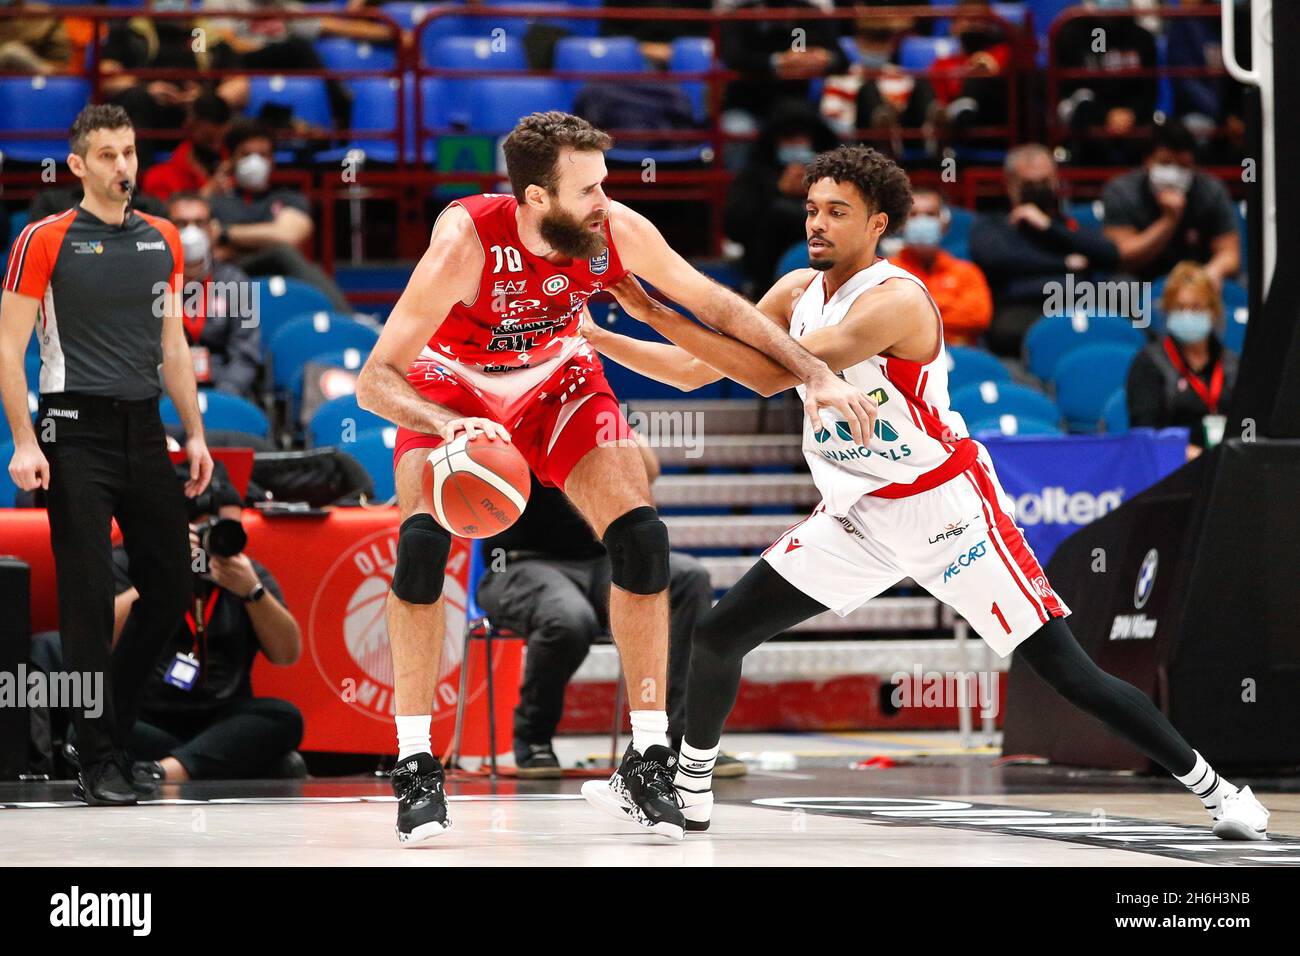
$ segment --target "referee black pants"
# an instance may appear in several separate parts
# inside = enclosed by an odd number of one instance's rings
[[[103,714],[89,718],[81,708],[71,712],[82,767],[101,763],[127,744],[141,691],[152,672],[163,644],[179,628],[193,593],[186,498],[169,458],[156,398],[132,401],[72,393],[42,395],[36,425],[40,446],[50,465],[50,486],[46,497],[58,590],[59,622],[66,670],[84,675],[103,674]],[[129,560],[129,575],[139,595],[115,649],[112,645],[115,591],[111,550],[111,521],[118,521]]]

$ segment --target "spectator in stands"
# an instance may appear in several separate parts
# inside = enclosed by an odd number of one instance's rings
[[[1193,132],[1198,141],[1205,142],[1220,125],[1226,128],[1227,142],[1219,157],[1234,164],[1239,161],[1239,152],[1245,132],[1241,86],[1225,75],[1175,78],[1171,80],[1173,99],[1173,114]],[[1166,59],[1169,66],[1177,68],[1200,67],[1223,68],[1219,16],[1209,17],[1173,17],[1165,19]],[[1250,33],[1246,7],[1239,3],[1235,10],[1239,56],[1249,41]],[[1185,0],[1184,5],[1200,5],[1200,0]]]
[[[178,130],[185,123],[189,107],[202,92],[203,85],[196,80],[180,78],[140,80],[127,72],[142,69],[169,69],[190,71],[208,68],[211,64],[203,46],[194,44],[194,22],[188,19],[171,19],[140,16],[113,21],[101,51],[100,67],[102,90],[110,102],[123,106],[138,130]],[[171,138],[136,137],[141,170],[152,166],[155,151],[174,147],[180,141]],[[184,4],[169,0],[150,0],[149,9],[161,12],[184,10]]]
[[[939,191],[932,187],[913,187],[913,207],[902,229],[903,248],[893,261],[922,280],[933,297],[942,317],[945,342],[950,345],[975,345],[991,321],[993,309],[991,293],[983,273],[971,262],[956,258],[941,248],[941,242],[951,216]]]
[[[68,71],[71,64],[71,44],[63,20],[57,17],[41,18],[7,18],[0,18],[0,72],[46,75]],[[7,0],[9,6],[14,10],[44,8],[45,4],[29,4],[24,0]]]
[[[514,750],[520,777],[558,777],[561,770],[551,744],[562,714],[566,686],[587,655],[592,640],[608,627],[609,559],[602,544],[559,489],[542,486],[534,476],[527,508],[515,526],[485,542],[487,567],[478,585],[477,599],[491,621],[528,637],[525,672],[514,719]],[[675,749],[680,745],[685,723],[685,692],[691,637],[697,620],[711,605],[713,588],[707,570],[692,556],[675,551],[670,552],[668,705],[669,735]],[[651,482],[660,473],[656,456],[637,436]]]
[[[1223,346],[1220,336],[1225,312],[1217,285],[1204,267],[1191,261],[1179,263],[1169,276],[1162,298],[1166,333],[1160,341],[1147,345],[1135,359],[1129,371],[1126,392],[1130,426],[1166,427],[1183,426],[1189,428],[1189,458],[1221,440],[1226,420],[1223,414],[1230,405],[1238,371],[1238,358]]]
[[[709,25],[707,21],[693,21],[674,18],[660,19],[647,18],[642,20],[610,19],[601,22],[601,34],[606,35],[636,37],[645,60],[657,67],[666,67],[671,57],[672,41],[680,37],[709,36]],[[707,11],[712,8],[712,0],[604,0],[604,9],[642,8]]]
[[[215,261],[211,251],[218,235],[208,200],[199,193],[176,193],[168,203],[168,217],[179,230],[183,248],[185,286],[183,323],[194,361],[196,381],[200,387],[210,387],[251,400],[255,399],[255,384],[261,365],[261,342],[255,314],[243,314],[253,301],[248,276],[234,264]]]
[[[185,127],[186,137],[165,162],[155,164],[144,173],[141,183],[143,191],[165,201],[177,192],[197,192],[205,196],[221,193],[230,189],[233,182],[229,163],[225,157],[225,137],[230,127],[231,113],[229,105],[212,91],[204,91],[190,105]]]
[[[789,101],[774,111],[751,148],[746,164],[733,181],[728,191],[724,221],[726,236],[745,246],[742,268],[756,298],[761,296],[773,282],[775,267],[786,250],[805,239],[805,189],[802,182],[805,169],[817,153],[832,149],[840,142],[809,102]]]
[[[962,6],[971,8],[971,15],[954,17],[949,30],[960,40],[961,51],[953,56],[937,58],[931,67],[931,81],[938,101],[944,108],[943,118],[951,134],[963,134],[972,127],[1005,124],[1008,117],[1008,85],[1003,75],[1010,63],[1012,51],[1003,27],[994,20],[983,19],[975,14],[993,12],[989,0],[961,0]]]
[[[302,254],[298,247],[310,239],[315,229],[306,197],[292,189],[272,187],[270,182],[275,166],[272,135],[269,129],[257,121],[243,119],[233,124],[226,141],[234,179],[232,188],[211,197],[212,214],[219,224],[219,243],[216,253],[217,259],[236,262],[249,276],[284,275],[303,280],[326,293],[336,311],[351,313],[353,309],[334,281]]]
[[[1122,268],[1146,281],[1167,274],[1177,261],[1190,260],[1203,264],[1216,285],[1238,273],[1241,263],[1237,217],[1227,190],[1221,182],[1195,168],[1195,140],[1183,125],[1173,121],[1156,127],[1145,166],[1109,181],[1103,193],[1105,233],[1119,248]]]
[[[843,22],[823,19],[801,21],[735,20],[722,23],[720,56],[726,67],[741,73],[743,77],[728,84],[723,103],[728,129],[753,132],[785,99],[808,100],[811,81],[817,78],[845,73],[850,63],[839,43]],[[828,11],[835,9],[832,0],[719,0],[714,9],[723,11],[800,8]]]
[[[278,582],[267,568],[243,554],[227,557],[206,553],[207,571],[194,577],[196,599],[202,598],[203,630],[199,635],[193,610],[163,648],[143,695],[130,743],[134,774],[177,783],[185,780],[306,776],[305,767],[296,750],[302,739],[303,723],[301,712],[291,702],[253,695],[250,678],[254,660],[260,652],[273,664],[287,667],[301,656],[301,629],[287,608]],[[240,497],[234,487],[215,473],[209,490],[191,501],[191,543],[199,555],[199,539],[195,530],[214,517],[239,523],[241,512]],[[114,604],[113,641],[119,638],[139,596],[129,576],[130,561],[124,549],[116,548],[112,554],[117,593]],[[45,632],[33,638],[32,661],[50,673],[62,670],[62,653],[57,632]],[[188,687],[183,687],[186,670],[180,664],[196,668]],[[64,750],[75,763],[75,745]]]
[[[389,32],[380,24],[369,25],[333,18],[243,19],[238,13],[264,13],[276,10],[296,12],[307,8],[294,0],[203,0],[203,11],[212,18],[205,21],[215,69],[325,70],[324,65],[313,43],[323,33],[326,19],[333,30],[345,23],[344,31],[355,38],[386,39]],[[335,129],[344,131],[351,127],[352,95],[345,83],[327,77],[324,81]],[[241,112],[248,104],[249,88],[246,80],[230,88],[231,103]],[[290,126],[289,110],[267,111],[264,107],[262,119],[282,129]]]
[[[859,57],[846,74],[826,77],[821,100],[821,113],[839,136],[847,137],[857,129],[887,129],[890,134],[887,142],[870,136],[862,140],[900,156],[903,149],[902,131],[931,130],[940,108],[928,77],[906,74],[896,62],[901,39],[916,30],[916,17],[904,16],[879,17],[862,16],[854,25],[851,39]],[[880,71],[879,75],[864,75],[868,72]]]
[[[1028,143],[1011,149],[1004,163],[1004,181],[1011,208],[1008,215],[980,215],[973,224],[969,242],[972,259],[985,273],[993,293],[994,315],[985,340],[994,353],[1017,356],[1026,329],[1043,314],[1047,283],[1064,283],[1068,272],[1078,281],[1115,268],[1119,256],[1115,245],[1097,230],[1083,228],[1062,214],[1056,163],[1046,146]]]
[[[1136,135],[1153,123],[1159,83],[1156,77],[1099,76],[1063,81],[1058,88],[1061,99],[1056,105],[1059,121],[1071,130],[1076,163],[1132,163],[1138,159]],[[1096,15],[1069,20],[1059,30],[1052,56],[1058,67],[1066,69],[1085,69],[1103,72],[1157,65],[1156,37],[1134,17],[1111,15],[1111,11],[1122,11],[1131,7],[1130,0],[1087,0],[1085,6],[1098,10]]]

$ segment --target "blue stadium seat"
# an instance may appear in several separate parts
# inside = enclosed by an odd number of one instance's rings
[[[500,77],[477,80],[455,81],[464,84],[462,88],[463,101],[467,109],[468,129],[478,132],[504,134],[514,127],[521,117],[537,111],[558,110],[569,111],[572,106],[572,96],[564,83],[545,77]]]
[[[9,474],[8,466],[15,449],[13,442],[7,440],[0,443],[0,508],[12,508],[15,504],[15,497],[19,490]]]
[[[378,333],[372,328],[343,315],[319,312],[290,320],[270,337],[268,347],[272,357],[273,381],[277,390],[288,387],[307,360],[322,353],[348,349],[355,349],[366,355],[378,339]]]
[[[806,241],[799,241],[791,246],[782,256],[777,265],[775,274],[778,278],[798,269],[805,269],[809,267],[809,261],[807,245]]]
[[[1007,414],[1051,422],[1060,421],[1060,413],[1051,399],[1045,395],[1026,386],[1004,381],[984,381],[959,388],[951,393],[951,404],[968,422],[979,421]]]
[[[36,163],[53,157],[61,168],[68,151],[66,131],[90,98],[90,87],[87,81],[74,77],[24,77],[0,77],[0,132],[37,131],[58,131],[53,138],[0,138],[0,150],[8,160]]]
[[[712,41],[705,37],[679,37],[673,40],[668,66],[669,72],[702,72],[711,69],[713,65],[713,52]],[[708,84],[703,81],[688,81],[680,84],[694,106],[696,118],[702,121],[708,116]]]
[[[937,37],[905,36],[900,43],[898,51],[898,64],[905,70],[922,71],[928,69],[936,59],[951,56],[961,51],[958,38],[945,36]]]
[[[270,276],[256,279],[258,292],[256,300],[259,311],[261,340],[265,346],[284,323],[308,313],[329,312],[332,307],[330,299],[318,289],[300,280],[282,276]]]
[[[1021,435],[1057,435],[1062,434],[1060,427],[1054,422],[1023,415],[1007,414],[982,419],[969,425],[970,434],[977,437],[983,434],[995,434],[1008,436]]]
[[[959,346],[951,346],[946,349],[948,360],[948,389],[950,394],[963,387],[985,381],[1010,382],[1011,378],[1006,366],[991,353],[975,348]]]
[[[965,260],[970,259],[969,246],[969,235],[976,215],[970,210],[963,207],[947,205],[950,216],[949,224],[941,242],[941,247],[952,256]]]
[[[463,6],[457,3],[392,2],[380,5],[380,11],[391,17],[405,30],[413,30],[433,13],[443,10],[453,10]],[[438,22],[424,31],[447,35],[451,34],[466,35],[476,33],[478,28],[487,31],[488,20],[451,14],[438,18]]]
[[[369,348],[346,347],[312,354],[305,356],[301,364],[291,373],[286,391],[290,403],[289,414],[296,427],[304,391],[304,377],[308,363],[355,373],[359,372],[369,354]]]
[[[1091,201],[1071,203],[1068,207],[1068,215],[1075,220],[1080,227],[1099,231],[1103,228],[1104,207],[1100,199]]]
[[[1139,348],[1120,344],[1108,343],[1086,345],[1072,351],[1061,359],[1056,370],[1056,393],[1057,403],[1071,431],[1095,432],[1107,403],[1116,390],[1125,387],[1129,367]]]
[[[258,116],[264,105],[273,104],[291,107],[294,117],[327,129],[332,128],[334,123],[324,81],[316,77],[297,77],[280,75],[264,76],[249,76],[249,100],[245,111],[247,115]]]
[[[197,400],[205,430],[230,430],[243,432],[266,438],[270,436],[270,426],[267,417],[259,407],[241,397],[210,389],[198,389]],[[181,425],[181,419],[170,397],[164,394],[160,402],[160,413],[164,424]]]
[[[354,435],[388,426],[389,422],[381,417],[360,407],[354,394],[338,396],[322,404],[312,416],[308,429],[313,446],[338,445],[344,440],[344,430],[348,421],[352,422],[352,430]]]
[[[316,48],[325,67],[332,70],[391,70],[396,67],[397,55],[396,49],[393,45],[359,41],[344,37],[326,37],[316,41]],[[358,112],[354,111],[354,115],[365,115]]]
[[[399,105],[401,86],[396,78],[368,78],[347,81],[353,93],[353,137],[348,147],[362,150],[369,161],[395,164],[398,160],[398,144],[396,140],[374,138],[379,133],[396,133],[398,127]]]
[[[554,60],[554,70],[561,71],[640,72],[648,68],[635,38],[628,36],[610,36],[597,38],[569,37],[560,39],[556,44]]]
[[[484,6],[526,6],[532,8],[546,8],[554,11],[555,16],[527,17],[503,17],[481,18],[475,22],[504,28],[508,34],[522,36],[533,23],[560,28],[577,37],[596,37],[600,31],[600,20],[596,18],[567,18],[562,15],[572,6],[594,6],[592,2],[572,4],[550,0],[537,0],[537,2],[521,3],[517,0],[484,0]]]
[[[340,449],[357,459],[371,477],[374,484],[376,501],[387,501],[396,495],[393,472],[393,456],[397,430],[395,426],[387,425],[381,428],[359,433],[354,441],[337,445]]]
[[[1102,409],[1102,420],[1106,434],[1125,434],[1130,428],[1128,414],[1126,389],[1122,387],[1111,394]]]
[[[521,40],[506,35],[498,42],[486,36],[450,36],[431,28],[422,33],[421,48],[421,58],[426,66],[451,69],[476,69],[486,71],[527,69],[526,55]]]
[[[30,415],[34,418],[39,406],[39,397],[35,379],[29,378],[28,383],[28,406]],[[0,413],[0,441],[12,441],[12,435],[6,415]],[[0,471],[7,471],[8,463],[8,457],[0,461]]]
[[[1249,298],[1246,288],[1233,280],[1224,280],[1222,291],[1224,314],[1223,340],[1225,345],[1239,355],[1243,346],[1249,314]]]
[[[1130,346],[1135,350],[1145,344],[1146,336],[1128,320],[1112,316],[1047,316],[1036,321],[1028,330],[1024,343],[1027,367],[1032,374],[1045,381],[1054,381],[1057,375],[1057,367],[1062,358],[1077,348],[1100,343],[1116,343]]]

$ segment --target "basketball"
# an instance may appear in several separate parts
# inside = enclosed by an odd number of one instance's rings
[[[435,519],[454,535],[470,538],[486,538],[505,530],[517,520],[527,504],[530,486],[529,468],[521,453],[510,442],[480,434],[471,439],[464,433],[430,451],[424,476],[425,492]]]

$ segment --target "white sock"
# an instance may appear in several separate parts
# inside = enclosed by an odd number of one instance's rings
[[[431,753],[430,731],[431,715],[395,715],[399,753],[397,757],[399,761],[406,757],[420,753]]]
[[[694,792],[704,792],[711,789],[712,774],[720,746],[715,746],[709,749],[701,749],[693,747],[683,739],[674,784],[676,788]]]
[[[1213,815],[1217,816],[1224,797],[1237,791],[1236,787],[1217,774],[1198,751],[1194,751],[1196,761],[1192,769],[1185,775],[1173,775],[1177,779],[1200,799],[1207,810]]]
[[[633,737],[633,747],[643,757],[650,746],[668,747],[667,731],[668,723],[666,712],[661,710],[632,710],[630,714]]]

